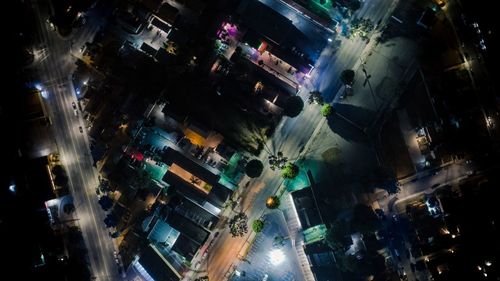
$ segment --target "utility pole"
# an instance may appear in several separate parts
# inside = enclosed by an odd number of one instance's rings
[[[365,76],[365,81],[363,85],[364,87],[367,83],[368,84],[370,91],[370,92],[372,96],[375,108],[375,112],[377,108],[377,105],[374,93],[369,79],[371,78],[371,75],[368,75],[366,70],[365,67],[366,61],[365,61],[360,65],[362,66],[362,70]]]

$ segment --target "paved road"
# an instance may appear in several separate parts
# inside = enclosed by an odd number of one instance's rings
[[[38,21],[37,27],[38,35],[38,46],[43,46],[45,55],[42,59],[35,61],[33,66],[38,72],[42,87],[45,92],[45,100],[52,121],[52,125],[61,158],[70,178],[70,190],[73,195],[80,227],[88,250],[91,273],[95,280],[119,280],[119,272],[113,256],[114,246],[103,221],[106,215],[98,204],[95,189],[97,185],[97,173],[92,165],[93,161],[90,156],[86,134],[79,131],[79,126],[84,127],[80,112],[77,117],[72,107],[72,102],[76,102],[76,97],[70,76],[75,69],[74,58],[70,54],[71,38],[63,39],[55,32],[51,30],[46,20],[49,14],[46,2],[33,0],[32,5]],[[97,29],[95,24],[89,24],[85,28],[76,31],[74,36],[75,44],[82,44],[90,38]]]
[[[317,70],[311,84],[307,90],[302,91],[301,96],[305,101],[309,91],[315,89],[322,91],[327,99],[331,101],[340,88],[339,73],[346,68],[352,68],[359,61],[360,55],[366,46],[366,42],[357,39],[353,40],[345,40],[336,52],[334,46],[328,46],[323,52],[317,63]],[[301,114],[294,118],[285,118],[282,123],[278,126],[272,139],[268,142],[268,146],[272,153],[280,151],[291,159],[297,159],[300,148],[306,144],[311,137],[318,123],[323,117],[319,115],[318,107],[305,105]],[[227,227],[223,227],[209,252],[208,258],[204,260],[199,270],[208,269],[209,280],[224,280],[238,262],[237,256],[245,244],[247,237],[239,238],[232,238],[228,232]],[[272,171],[265,165],[263,174],[257,179],[252,180],[248,187],[243,192],[241,206],[248,216],[250,222],[259,217],[266,211],[265,199],[275,193],[282,181],[278,172]],[[395,1],[371,0],[378,8],[365,11],[365,17],[369,17],[376,21],[384,16],[392,8]],[[268,153],[264,150],[259,157],[266,164]],[[198,276],[204,276],[205,272]],[[296,277],[302,279],[302,275]]]

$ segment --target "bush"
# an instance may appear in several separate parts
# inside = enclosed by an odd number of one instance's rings
[[[327,117],[331,115],[333,111],[333,109],[332,105],[328,104],[324,104],[322,108],[321,109],[321,115],[324,115],[322,116]]]
[[[258,233],[262,232],[262,231],[264,227],[264,221],[257,219],[258,220],[254,220],[252,224],[252,228],[254,232]]]

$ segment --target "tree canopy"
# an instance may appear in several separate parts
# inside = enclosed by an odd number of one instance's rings
[[[321,115],[325,117],[327,117],[331,115],[334,111],[333,106],[330,104],[324,104],[321,109]]]
[[[350,69],[343,70],[340,76],[340,80],[341,80],[343,84],[348,85],[352,85],[354,81],[355,72],[354,71]]]
[[[264,225],[265,225],[263,220],[257,219],[258,220],[254,220],[252,224],[252,228],[254,232],[258,233],[262,232],[262,231],[264,227]]]
[[[299,173],[299,167],[293,163],[289,162],[282,168],[282,177],[286,179],[292,179],[296,177]]]
[[[345,252],[346,248],[352,244],[352,240],[350,236],[351,232],[351,228],[349,223],[344,220],[338,219],[333,222],[330,228],[328,228],[326,239],[326,243],[330,248],[336,252],[343,253]]]
[[[247,224],[248,218],[246,214],[242,212],[237,214],[229,221],[230,234],[231,232],[232,237],[236,237],[240,236],[241,237],[245,235],[248,231],[248,227]]]
[[[303,100],[298,96],[293,96],[289,98],[288,98],[286,102],[284,110],[284,114],[289,117],[295,117],[299,115],[303,108],[304,104]]]
[[[316,103],[322,105],[324,102],[323,96],[322,96],[321,92],[317,91],[312,91],[309,93],[308,102],[309,104]]]
[[[380,222],[377,216],[371,207],[363,204],[359,204],[354,207],[351,223],[351,226],[353,229],[362,233],[368,233],[377,230],[380,225]]]
[[[260,176],[263,170],[263,164],[260,160],[256,159],[253,159],[246,164],[245,171],[246,175],[250,177],[251,178],[256,178]]]

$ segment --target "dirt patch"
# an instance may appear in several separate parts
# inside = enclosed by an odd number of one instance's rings
[[[333,146],[335,147],[331,147],[326,150],[321,154],[322,160],[328,163],[334,163],[339,158],[340,152],[341,152],[339,147],[337,146]]]

